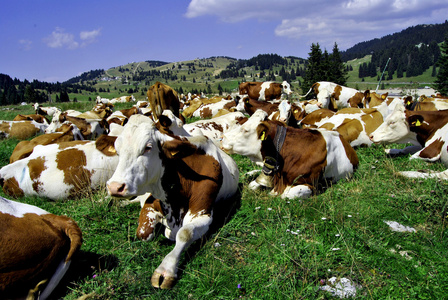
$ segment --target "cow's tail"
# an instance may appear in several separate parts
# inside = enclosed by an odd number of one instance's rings
[[[317,83],[314,83],[310,88],[308,92],[304,95],[299,95],[299,98],[304,98],[308,96],[309,94],[314,88]]]
[[[448,170],[443,171],[439,172],[433,171],[423,171],[419,170],[421,171],[406,171],[398,172],[399,175],[410,178],[420,178],[424,179],[435,178],[444,180],[448,180]]]

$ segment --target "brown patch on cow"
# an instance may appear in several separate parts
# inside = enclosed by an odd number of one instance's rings
[[[362,115],[361,118],[365,125],[365,129],[364,129],[367,135],[370,136],[383,122],[383,117],[380,112],[375,109],[363,109],[364,112],[366,112],[366,115]]]
[[[0,180],[0,184],[2,185],[3,191],[6,194],[11,197],[17,198],[25,196],[23,191],[20,187],[19,184],[15,178],[16,177],[12,177],[5,180],[2,177]]]
[[[180,104],[177,92],[169,86],[164,84],[160,82],[157,82],[149,88],[147,92],[148,100],[150,104],[151,110],[154,118],[157,120],[158,118],[166,109],[171,110],[176,117],[180,115],[179,114]]]
[[[37,193],[39,193],[42,182],[40,181],[42,172],[46,170],[45,163],[45,159],[42,157],[38,157],[30,160],[27,165],[29,169],[29,172],[30,178],[32,182],[33,190]]]
[[[442,148],[444,144],[444,141],[439,138],[430,144],[424,147],[424,149],[419,153],[419,157],[426,159],[432,159],[440,155]]]
[[[212,116],[212,110],[208,107],[203,107],[200,112],[200,116],[202,119],[211,118]]]
[[[316,123],[320,122],[321,121],[325,118],[329,118],[336,114],[335,112],[328,109],[320,109],[312,112],[304,117],[301,122],[301,125],[307,127],[316,127]]]
[[[359,159],[356,152],[352,146],[351,146],[347,140],[345,140],[341,135],[340,137],[341,141],[345,150],[345,152],[349,160],[355,169],[358,167],[359,163]]]
[[[363,131],[363,127],[360,121],[356,119],[344,119],[341,125],[336,129],[344,139],[350,143],[357,139],[362,131]]]
[[[10,132],[9,133],[9,137],[14,137],[20,140],[24,140],[34,136],[41,132],[39,128],[38,128],[29,121],[24,121],[20,122],[16,122],[11,124]]]
[[[350,106],[351,107],[355,108],[358,107],[362,107],[364,106],[363,102],[364,98],[364,94],[360,92],[357,92],[355,95],[350,98],[349,98],[348,102]]]
[[[12,120],[15,121],[22,121],[26,120],[31,121],[33,120],[39,123],[43,123],[43,124],[47,123],[48,125],[49,121],[49,120],[44,117],[43,115],[37,114],[31,114],[27,115],[19,114]]]
[[[243,95],[247,94],[249,98],[254,100],[258,100],[260,96],[261,87],[263,83],[264,82],[244,82],[239,85],[239,95]],[[281,97],[282,87],[280,83],[278,83],[272,82],[269,87],[265,89],[265,101],[273,100],[282,98]]]
[[[66,149],[59,152],[56,157],[57,168],[63,171],[64,175],[64,183],[75,186],[70,191],[71,194],[77,193],[77,191],[84,190],[89,190],[91,185],[91,180],[92,172],[84,168],[87,164],[86,154],[82,151],[77,149]]]

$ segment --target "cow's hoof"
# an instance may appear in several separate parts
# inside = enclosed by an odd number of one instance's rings
[[[156,272],[154,272],[151,279],[151,283],[153,287],[163,289],[169,289],[173,287],[176,280],[176,278],[172,276],[164,276],[163,274]]]

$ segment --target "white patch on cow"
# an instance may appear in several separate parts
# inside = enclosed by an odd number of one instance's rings
[[[266,90],[269,89],[272,82],[263,82],[261,85],[261,89],[259,93],[259,97],[258,100],[261,101],[266,101]]]
[[[263,160],[261,153],[261,141],[256,134],[256,129],[258,125],[268,117],[268,115],[265,111],[261,110],[257,110],[244,124],[239,127],[224,134],[221,143],[221,148],[229,154],[238,154],[246,156],[254,162],[262,162]]]
[[[26,214],[29,213],[33,213],[39,215],[49,214],[50,213],[38,207],[31,205],[14,201],[9,200],[2,197],[0,197],[0,212],[3,213],[11,215],[16,217],[21,218]]]
[[[341,140],[339,133],[337,132],[320,129],[318,129],[324,138],[326,142],[327,152],[327,165],[324,171],[324,178],[332,179],[333,183],[341,179],[345,179],[350,178],[354,171],[353,165],[348,158]]]

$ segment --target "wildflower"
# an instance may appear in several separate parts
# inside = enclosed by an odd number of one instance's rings
[[[340,237],[340,234],[337,234],[334,236],[339,237]]]
[[[257,210],[258,210],[262,207],[259,206],[254,209]]]
[[[332,248],[332,251],[336,251],[340,250],[340,248]]]
[[[243,288],[242,287],[241,284],[238,284],[237,287],[239,289]]]
[[[219,243],[217,241],[214,245],[215,248],[219,247],[222,245]]]
[[[95,274],[94,273],[93,278],[96,278],[98,276]]]
[[[273,208],[268,208],[269,211],[273,210],[271,209]]]
[[[351,215],[347,215],[347,217],[351,218],[353,216]]]
[[[323,220],[324,220],[328,219],[325,217],[320,218]]]

